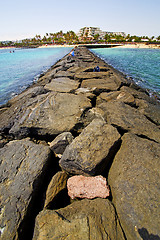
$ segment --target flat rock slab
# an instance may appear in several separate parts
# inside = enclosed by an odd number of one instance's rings
[[[91,200],[86,199],[79,201],[77,201],[66,207],[55,211],[51,210],[44,210],[40,212],[36,219],[35,229],[34,234],[33,240],[67,239],[68,240],[83,240],[81,239],[88,240],[92,239],[99,240],[107,239],[118,240],[123,240],[125,239],[113,206],[107,199],[97,199]]]
[[[102,92],[98,97],[96,102],[97,104],[98,105],[104,102],[107,102],[113,100],[121,101],[125,103],[133,105],[134,103],[135,105],[135,97],[134,99],[133,95],[126,91],[116,91],[112,92]]]
[[[137,239],[160,239],[160,233],[160,190],[159,185],[160,187],[160,144],[154,142],[149,140],[140,138],[134,135],[127,133],[122,138],[122,145],[113,162],[111,168],[109,172],[109,176],[108,180],[110,185],[114,204],[116,208],[122,227],[125,233],[128,240]]]
[[[81,73],[76,73],[74,77],[75,80],[79,80],[90,79],[97,78],[97,79],[101,78],[105,78],[110,76],[110,72],[79,72]]]
[[[36,87],[31,87],[27,89],[23,92],[10,100],[9,101],[10,104],[12,104],[19,101],[24,98],[34,98],[39,95],[47,93],[47,92],[46,88],[45,90],[43,86],[34,86]]]
[[[120,135],[116,129],[110,125],[106,124],[106,122],[102,120],[98,119],[94,119],[82,132],[79,136],[75,138],[71,144],[66,148],[60,161],[60,166],[66,171],[72,173],[79,174],[83,174],[85,173],[93,175],[97,172],[99,173],[103,171],[103,167],[107,165],[110,160],[111,156],[116,148],[118,142],[120,138]]]
[[[107,78],[102,78],[104,79],[95,79],[83,80],[82,84],[81,85],[82,88],[86,88],[101,90],[111,91],[116,90],[118,89],[118,85],[114,82],[115,81],[109,78],[105,79]]]
[[[142,99],[147,101],[151,103],[153,103],[153,99],[144,91],[142,90],[144,89],[139,88],[139,90],[132,88],[133,87],[122,86],[121,91],[124,91],[133,95],[134,97],[135,98]]]
[[[30,207],[30,211],[33,213],[35,206],[30,205],[35,201],[36,195],[42,186],[45,180],[44,176],[48,173],[48,167],[50,167],[53,160],[49,147],[41,145],[37,145],[28,140],[13,141],[4,146],[0,151],[0,178],[1,186],[0,184],[1,200],[0,206],[1,210],[0,227],[1,235],[1,240],[12,239],[18,239],[18,233],[20,225],[28,212],[28,207]]]
[[[74,73],[73,73],[69,71],[59,71],[53,76],[56,78],[66,77],[71,78],[73,79],[74,77]]]
[[[39,135],[46,135],[44,134],[54,135],[69,131],[73,128],[78,121],[81,115],[85,109],[91,107],[91,104],[89,99],[83,95],[77,95],[65,93],[49,93],[42,101],[38,101],[33,105],[27,107],[20,115],[18,120],[14,121],[13,127],[10,129],[10,133],[16,136],[20,136],[21,134],[26,135],[24,134],[29,134],[31,128],[32,130],[32,134]]]
[[[70,79],[66,77],[63,77],[59,78],[54,78],[50,83],[46,84],[44,88],[51,91],[60,92],[69,92],[77,89],[79,85],[80,84],[76,81]]]
[[[79,198],[85,198],[92,199],[97,197],[101,198],[105,198],[109,196],[109,187],[107,186],[107,182],[105,178],[101,176],[90,177],[86,177],[81,175],[74,176],[68,179],[67,184],[68,191],[68,195],[73,199],[78,197]]]
[[[110,102],[103,103],[97,106],[104,111],[104,117],[109,124],[119,127],[122,130],[130,131],[138,135],[145,136],[156,141],[156,142],[160,142],[160,131],[158,127],[150,121],[142,114],[136,109],[122,102],[116,101],[108,101]]]

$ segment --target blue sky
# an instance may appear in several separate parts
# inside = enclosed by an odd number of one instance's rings
[[[99,27],[105,31],[123,31],[128,34],[142,36],[140,35],[156,36],[160,36],[160,0],[107,0],[49,0],[45,1],[39,0],[9,0],[5,1],[3,0],[0,5],[0,40],[11,40],[22,39],[28,37],[33,37],[37,34],[43,35],[47,32],[56,32],[62,30],[65,32],[72,30],[76,32],[82,27],[88,26]]]

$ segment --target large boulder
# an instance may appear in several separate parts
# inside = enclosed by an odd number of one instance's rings
[[[77,80],[81,81],[85,79],[92,79],[96,78],[96,79],[109,77],[110,76],[110,72],[109,71],[103,72],[93,72],[93,69],[92,72],[88,72],[84,70],[84,71],[76,73],[74,77],[76,81]]]
[[[82,132],[79,136],[75,138],[71,144],[66,148],[60,161],[60,166],[66,171],[71,173],[82,174],[88,174],[93,175],[96,173],[100,173],[103,171],[103,167],[105,167],[113,156],[114,152],[116,149],[120,138],[120,134],[118,132],[115,128],[108,124],[104,120],[98,119],[94,119]]]
[[[113,100],[121,101],[125,103],[130,105],[134,105],[135,103],[135,97],[134,99],[133,95],[126,91],[114,91],[112,92],[102,92],[97,98],[96,104],[98,105],[104,102],[107,102]]]
[[[54,174],[56,170],[56,161],[54,164],[54,156],[49,147],[40,144],[38,145],[28,140],[15,140],[5,145],[0,151],[0,178],[1,186],[0,184],[1,200],[0,207],[1,211],[0,226],[0,234],[1,240],[11,239],[27,239],[28,234],[30,234],[32,230],[33,225],[33,219],[37,213],[38,209],[42,203],[42,194],[44,190],[46,184],[50,175]],[[26,238],[24,238],[25,234],[27,234]]]
[[[83,80],[82,84],[81,85],[82,88],[86,88],[93,89],[97,91],[110,91],[117,90],[118,88],[118,86],[113,79],[109,78],[98,79],[94,78],[96,79],[91,79]]]
[[[149,140],[140,138],[134,135],[127,133],[122,138],[122,143],[121,147],[114,160],[109,173],[109,177],[108,181],[111,188],[111,192],[113,197],[113,202],[116,208],[121,223],[124,231],[128,240],[137,239],[160,239],[160,217],[160,171],[159,173],[160,166],[160,144],[154,142]]]
[[[133,87],[122,86],[121,91],[123,91],[131,94],[135,97],[133,98],[141,99],[145,100],[151,103],[155,102],[149,95],[146,91],[139,87],[137,89],[131,88]]]
[[[0,129],[0,133],[4,134],[8,134],[9,131],[14,124],[18,123],[20,119],[28,113],[28,109],[32,107],[32,109],[41,102],[42,102],[48,97],[49,93],[43,94],[41,94],[35,97],[32,97],[32,92],[30,96],[30,94],[24,95],[24,92],[17,97],[12,100],[11,101],[11,106],[7,108],[4,112],[1,113]],[[26,134],[27,136],[27,129],[25,129],[23,131],[25,136]],[[21,133],[22,134],[23,136],[23,133]],[[28,92],[27,90],[26,92]],[[17,98],[17,102],[16,100]]]
[[[9,104],[12,104],[19,101],[24,98],[30,99],[28,98],[34,98],[39,95],[47,93],[47,92],[46,88],[45,90],[43,86],[34,86],[32,87],[31,87],[27,89],[23,92],[10,100],[9,99]]]
[[[104,111],[104,117],[107,122],[112,125],[115,126],[122,131],[130,131],[140,136],[145,136],[158,142],[160,142],[160,129],[154,124],[150,121],[142,114],[136,109],[122,102],[116,101],[108,101],[110,102],[103,103],[97,106]]]
[[[77,201],[66,207],[55,211],[51,210],[44,210],[40,212],[36,219],[35,229],[34,234],[33,240],[67,239],[68,240],[101,240],[105,239],[116,240],[121,240],[125,239],[113,206],[108,200],[104,199],[98,199],[93,200],[89,200],[85,199],[81,201]]]
[[[30,104],[25,102],[23,106],[19,103],[18,108],[21,110],[17,111],[12,106],[9,110],[4,112],[4,116],[1,115],[3,120],[2,129],[6,127],[10,128],[9,133],[17,137],[23,137],[29,135],[40,135],[45,136],[46,134],[51,135],[56,135],[63,132],[71,130],[75,125],[78,121],[84,110],[91,107],[91,104],[89,99],[83,95],[77,95],[65,93],[56,93],[52,92],[54,93],[45,94],[39,96],[33,101]],[[11,119],[7,119],[11,113],[12,108],[14,111],[11,116]],[[7,118],[6,122],[4,118]]]
[[[60,78],[54,78],[50,83],[46,84],[44,88],[51,91],[60,92],[69,92],[77,89],[79,85],[80,84],[76,81],[69,79],[71,78],[66,77],[62,77]]]
[[[138,110],[148,118],[155,123],[155,124],[160,125],[160,104],[157,103],[156,105],[150,103],[144,100],[137,99],[136,102],[137,107],[138,105]]]

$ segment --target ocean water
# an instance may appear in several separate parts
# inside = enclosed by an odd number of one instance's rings
[[[58,60],[67,54],[72,49],[69,47],[61,47],[63,48],[57,47],[59,48],[47,48],[25,49],[0,49],[0,105],[5,103],[14,96],[22,91],[31,84],[38,79],[39,75],[45,71],[50,67]]]
[[[132,77],[135,82],[140,86],[142,87],[150,90],[150,92],[155,92],[159,94],[160,94],[160,49],[150,49],[118,48],[100,48],[98,49],[92,49],[91,51],[107,62],[107,63],[125,74],[129,77]]]

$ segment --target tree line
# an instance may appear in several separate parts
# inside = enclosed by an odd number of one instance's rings
[[[63,31],[60,31],[56,33],[46,33],[42,38],[41,35],[36,34],[36,36],[32,38],[28,38],[18,41],[1,41],[0,43],[0,47],[7,47],[11,46],[16,47],[35,47],[40,46],[45,44],[49,45],[52,44],[56,44],[61,45],[65,44],[72,45],[70,44],[97,43],[116,43],[135,42],[160,43],[160,37],[159,35],[156,39],[154,35],[150,38],[147,36],[140,36],[142,37],[136,36],[137,35],[132,36],[129,34],[126,36],[118,35],[113,33],[107,34],[102,38],[99,34],[95,34],[91,39],[87,35],[83,37],[79,38],[74,31],[68,31],[67,33],[63,33]]]

